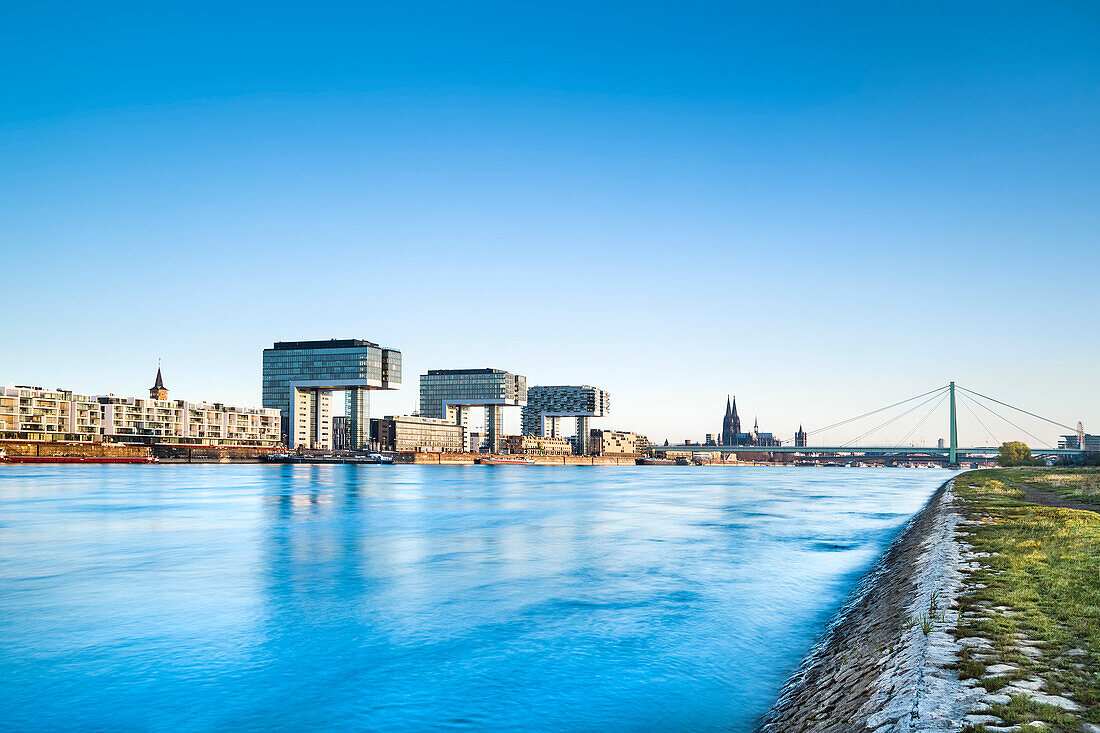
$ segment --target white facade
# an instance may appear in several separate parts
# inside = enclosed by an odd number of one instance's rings
[[[215,404],[109,396],[91,397],[66,391],[27,387],[0,387],[0,435],[9,439],[45,440],[102,441],[105,437],[117,442],[167,442],[212,445],[240,445],[273,446],[279,441],[281,417],[278,409],[244,408]]]

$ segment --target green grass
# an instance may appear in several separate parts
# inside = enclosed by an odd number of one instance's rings
[[[986,673],[986,664],[979,660],[972,659],[972,648],[966,647],[961,652],[959,662],[954,665],[958,671],[960,680],[973,679],[981,679]]]
[[[1046,681],[1046,693],[1068,694],[1086,709],[1081,719],[1100,723],[1100,514],[1087,511],[1045,507],[1024,502],[1021,486],[1030,485],[1084,502],[1086,496],[1100,500],[1100,469],[1025,469],[968,472],[955,480],[955,493],[966,507],[969,518],[989,517],[980,525],[959,528],[976,551],[996,554],[982,559],[982,568],[971,575],[971,583],[986,585],[972,590],[960,598],[960,612],[979,609],[980,602],[1011,608],[1015,613],[960,619],[957,635],[987,637],[1002,660],[1020,668],[1003,679],[982,680],[983,686],[998,688],[1010,679],[1038,675]],[[1073,718],[1060,709],[1014,700],[992,712],[1010,722],[1046,721],[1057,727],[1066,727]],[[1018,633],[1038,642],[1044,656],[1031,660],[1015,648]],[[980,679],[985,666],[964,652],[958,666],[961,675]],[[1065,657],[1064,651],[1084,648],[1086,656]]]
[[[1009,704],[992,704],[990,713],[1003,719],[1006,724],[1011,725],[1026,724],[1036,720],[1041,720],[1067,730],[1074,730],[1078,728],[1074,716],[1067,714],[1057,707],[1033,702],[1023,695],[1011,696]]]
[[[1003,471],[1007,482],[1025,484],[1054,493],[1064,498],[1100,506],[1100,470],[1093,468],[1019,468]],[[1001,469],[996,473],[1002,473]]]

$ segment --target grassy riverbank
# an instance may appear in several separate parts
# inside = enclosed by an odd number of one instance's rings
[[[960,677],[977,679],[988,691],[998,693],[1001,701],[988,711],[1008,724],[1024,725],[1041,720],[1060,730],[1078,731],[1084,722],[1100,724],[1100,513],[1086,510],[1090,506],[1100,512],[1100,469],[1037,469],[1027,468],[969,472],[955,480],[955,494],[965,505],[969,521],[963,538],[978,552],[988,554],[970,576],[966,592],[960,600],[959,639],[976,638],[989,642],[965,648],[959,666]],[[1067,503],[1081,508],[1056,506]],[[983,730],[979,724],[969,730]]]

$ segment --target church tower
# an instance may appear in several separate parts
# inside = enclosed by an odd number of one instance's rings
[[[149,393],[151,399],[158,400],[166,400],[168,392],[164,385],[160,368],[158,364],[158,369],[154,385],[150,388]]]
[[[736,406],[736,398],[731,399],[727,395],[727,406],[722,425],[721,440],[721,445],[735,445],[737,441],[737,434],[740,433],[740,424]]]
[[[807,447],[807,433],[804,431],[802,426],[800,425],[798,430],[795,435],[795,447]]]

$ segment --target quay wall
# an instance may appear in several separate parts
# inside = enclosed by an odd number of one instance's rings
[[[37,441],[0,441],[0,448],[9,456],[33,456],[47,458],[53,457],[60,458],[147,458],[153,456],[149,446],[126,445],[109,443]]]
[[[782,690],[775,704],[759,725],[759,733],[837,733],[880,728],[884,730],[888,711],[913,692],[908,678],[920,672],[919,663],[901,652],[923,636],[918,631],[904,631],[914,609],[926,603],[930,585],[942,571],[942,553],[954,543],[950,493],[951,480],[939,488],[922,510],[912,518],[864,578]]]
[[[260,462],[264,456],[273,452],[271,447],[186,445],[176,444],[157,444],[151,447],[153,454],[158,461],[164,463],[225,463]]]
[[[492,457],[507,458],[516,456],[502,456],[479,453],[398,453],[394,459],[398,463],[425,465],[450,465],[473,464],[479,459]],[[557,455],[555,456],[528,456],[537,465],[636,465],[637,456],[631,455],[593,456]]]
[[[115,443],[43,441],[0,441],[0,448],[9,456],[32,456],[42,458],[153,458],[166,463],[259,462],[265,454],[271,453],[271,448],[243,446],[192,446],[175,444],[133,445]]]

